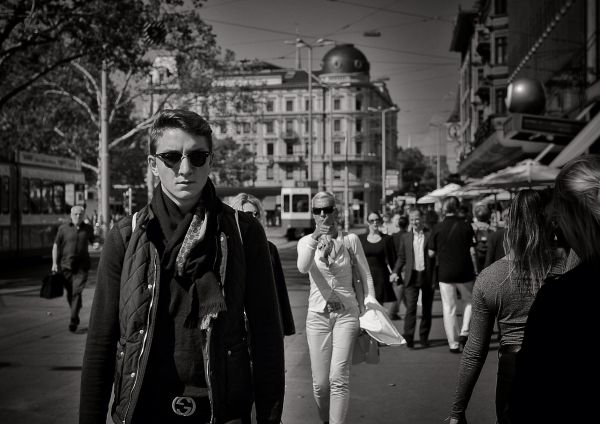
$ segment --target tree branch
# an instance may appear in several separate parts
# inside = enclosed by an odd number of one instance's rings
[[[10,99],[26,89],[33,84],[42,77],[63,65],[70,62],[83,56],[83,54],[78,54],[73,56],[67,57],[57,62],[41,71],[37,74],[33,76],[26,82],[16,87],[0,98],[0,111]]]
[[[82,74],[83,74],[87,81],[89,81],[92,85],[94,87],[96,98],[98,110],[102,109],[101,108],[101,91],[96,81],[89,71],[77,62],[72,62],[72,66],[76,69]]]
[[[132,68],[130,68],[126,76],[125,81],[115,101],[112,109],[109,116],[108,120],[109,124],[112,123],[114,117],[117,109],[119,108],[120,101],[126,89],[133,74],[133,72]]]
[[[115,139],[109,144],[108,148],[110,149],[116,146],[123,141],[133,136],[139,132],[149,127],[153,120],[153,116],[145,120],[129,131],[125,134]]]
[[[63,95],[69,97],[74,101],[83,107],[88,114],[91,120],[98,129],[99,127],[97,118],[94,114],[89,106],[85,101],[69,92],[65,90],[61,89],[59,90],[48,90],[43,94],[52,94]]]

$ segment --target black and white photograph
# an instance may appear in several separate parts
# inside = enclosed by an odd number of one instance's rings
[[[593,341],[599,328],[600,224],[600,0],[4,0],[0,2],[0,422],[8,424],[560,424],[594,422],[598,365]]]

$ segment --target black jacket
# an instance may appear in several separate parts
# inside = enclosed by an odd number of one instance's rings
[[[212,320],[203,343],[203,355],[213,414],[212,423],[218,424],[232,418],[248,415],[254,398],[256,404],[258,423],[279,423],[283,407],[284,377],[283,338],[277,307],[277,299],[265,233],[259,223],[244,214],[239,214],[239,231],[233,210],[219,201],[217,224],[222,258],[220,269],[227,309]],[[145,407],[137,403],[153,341],[154,319],[161,290],[159,286],[161,269],[157,249],[148,236],[151,227],[159,224],[150,208],[146,207],[139,212],[135,231],[131,232],[132,218],[128,217],[122,220],[111,230],[100,261],[97,286],[91,314],[83,367],[80,412],[80,423],[105,423],[111,388],[114,382],[115,395],[112,412],[114,422],[131,423],[136,407]],[[251,334],[249,350],[247,345],[245,314]]]

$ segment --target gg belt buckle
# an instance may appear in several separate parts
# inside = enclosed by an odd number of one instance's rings
[[[172,409],[175,414],[182,416],[190,416],[195,412],[196,408],[196,403],[194,399],[190,397],[184,397],[175,397],[172,402]]]

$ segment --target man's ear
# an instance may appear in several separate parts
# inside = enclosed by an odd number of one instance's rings
[[[154,176],[157,177],[159,176],[158,170],[157,168],[156,157],[152,155],[148,155],[147,157],[148,165],[150,168]]]

